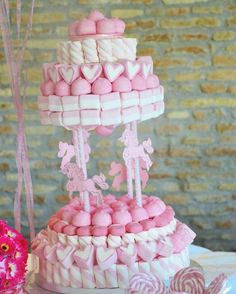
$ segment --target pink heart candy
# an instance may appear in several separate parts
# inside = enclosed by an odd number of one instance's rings
[[[147,62],[142,62],[141,65],[140,75],[145,79],[148,77],[151,71],[152,64]]]
[[[60,80],[59,75],[57,70],[54,66],[50,66],[49,68],[48,66],[48,75],[53,82],[55,83],[59,81]]]
[[[116,80],[123,72],[124,71],[124,67],[123,64],[116,63],[112,63],[108,62],[103,65],[105,75],[110,82],[112,82]]]
[[[125,67],[124,74],[129,80],[131,80],[137,75],[140,70],[140,63],[138,62],[126,61],[122,64],[124,64],[124,69]]]
[[[50,244],[49,246],[49,244],[44,247],[44,254],[45,258],[53,264],[55,264],[57,261],[57,257],[56,250],[58,245],[57,243],[51,246]]]
[[[73,256],[76,263],[80,268],[89,269],[93,266],[95,258],[95,250],[93,245],[88,245],[82,249],[78,249],[75,251]]]
[[[156,244],[153,240],[153,242],[138,242],[137,244],[138,256],[142,258],[144,261],[148,261],[148,262],[152,261],[155,257],[157,253],[156,250]]]
[[[130,244],[126,247],[122,246],[118,248],[117,247],[117,252],[118,258],[120,261],[128,266],[132,266],[135,262],[137,257],[137,248],[135,244]]]
[[[117,253],[115,249],[113,248],[107,248],[100,246],[102,247],[98,247],[96,251],[96,256],[97,262],[99,266],[102,270],[105,270],[109,268],[114,264],[116,263],[117,259]]]
[[[56,254],[58,259],[66,269],[70,268],[74,261],[73,255],[75,248],[69,245],[65,247],[61,246],[58,246],[56,250]]]
[[[97,63],[93,63],[89,64],[83,64],[81,67],[81,71],[86,79],[91,83],[92,83],[100,76],[102,72],[102,68],[101,64]]]
[[[64,81],[70,85],[71,85],[73,81],[79,77],[78,67],[76,66],[62,66],[59,68],[59,72]]]

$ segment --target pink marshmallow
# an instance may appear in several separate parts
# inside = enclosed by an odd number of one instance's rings
[[[92,229],[91,234],[92,232],[92,235],[97,237],[102,236],[107,236],[108,232],[108,228],[104,226],[94,226]]]
[[[128,244],[128,246],[127,247],[123,246],[117,248],[117,252],[118,258],[120,262],[127,265],[129,267],[127,268],[132,268],[134,264],[137,259],[137,245],[135,244]]]
[[[126,195],[122,195],[119,199],[120,202],[129,203],[133,200],[127,195],[129,194],[124,194]]]
[[[157,199],[150,202],[145,205],[144,206],[144,207],[146,210],[150,218],[161,215],[165,210],[166,208],[166,206],[164,202],[158,198],[155,198]]]
[[[113,195],[112,194],[108,194],[108,195],[104,197],[104,201],[106,204],[110,204],[114,202],[116,202],[116,197]]]
[[[91,236],[91,232],[92,228],[91,226],[86,226],[78,228],[76,232],[78,236]]]
[[[128,205],[125,203],[120,201],[116,201],[118,202],[112,203],[112,205],[111,205],[114,210],[127,210],[128,209]]]
[[[112,19],[108,19],[104,18],[104,19],[97,21],[96,26],[98,35],[99,34],[112,34],[116,33],[116,28],[115,23]]]
[[[89,213],[85,211],[81,211],[77,213],[73,216],[72,220],[72,224],[78,227],[89,226],[91,225],[91,217],[90,213]]]
[[[125,225],[131,222],[132,222],[132,218],[130,213],[126,210],[119,210],[121,211],[117,210],[119,211],[115,211],[112,216],[112,220],[113,224],[118,224]]]
[[[116,264],[117,260],[117,256],[116,249],[114,248],[108,248],[100,246],[98,246],[96,252],[96,257],[97,263],[101,270],[106,270],[112,267],[113,264]]]
[[[147,220],[140,221],[140,223],[145,231],[146,231],[152,228],[156,227],[156,223],[155,221],[150,219],[145,219]]]
[[[137,207],[132,208],[130,211],[132,218],[132,219],[134,222],[138,222],[149,218],[147,211],[146,212],[145,208],[136,206]]]
[[[160,84],[159,81],[158,77],[156,75],[152,74],[153,75],[149,75],[146,80],[146,86],[149,90],[150,89],[154,88],[159,87]]]
[[[62,81],[60,81],[56,83],[55,86],[55,94],[58,96],[69,96],[70,94],[70,84],[69,86],[66,82]]]
[[[54,93],[54,83],[50,80],[41,84],[40,88],[42,95],[46,96],[53,95]]]
[[[73,210],[69,209],[71,210],[64,210],[61,215],[61,219],[69,223],[71,223],[72,219],[74,216],[76,212],[77,211]]]
[[[92,11],[91,11],[88,16],[88,19],[92,20],[96,22],[100,20],[104,19],[104,15],[99,11],[96,10]]]
[[[54,224],[53,229],[55,231],[59,233],[63,233],[62,232],[64,228],[65,227],[70,224],[66,223],[68,222],[62,221],[58,221],[58,222]]]
[[[143,228],[141,224],[137,222],[133,222],[126,225],[126,231],[129,233],[138,233],[143,231]]]
[[[50,229],[52,229],[54,225],[55,224],[59,221],[61,220],[55,216],[51,216],[51,217],[48,222],[48,227],[49,225]]]
[[[107,204],[105,203],[101,205],[96,209],[96,212],[105,212],[110,214],[114,212],[113,211],[112,207],[111,207]]]
[[[80,36],[81,35],[92,35],[96,34],[96,26],[95,21],[88,19],[84,19],[86,20],[83,20],[79,22],[78,23],[76,29],[76,34]]]
[[[67,226],[63,228],[63,233],[70,236],[76,235],[76,233],[77,227],[76,227],[72,225],[67,225]]]
[[[121,236],[125,234],[126,230],[125,231],[125,226],[123,225],[118,224],[114,224],[110,226],[109,227],[109,234],[113,235],[114,236]]]
[[[108,79],[103,78],[99,78],[93,82],[92,87],[92,93],[95,94],[100,94],[98,95],[106,94],[110,93],[112,90],[112,85]]]
[[[120,19],[116,18],[114,18],[113,21],[115,25],[115,32],[119,34],[123,34],[125,30],[125,22]]]
[[[172,207],[168,206],[167,206],[164,212],[160,215],[155,217],[154,220],[156,222],[156,226],[158,227],[162,227],[168,225],[174,218],[175,213]]]
[[[80,22],[81,21],[78,21],[71,23],[68,28],[68,32],[69,36],[75,36],[77,33],[77,27]]]
[[[132,90],[132,86],[131,83],[129,79],[123,76],[121,76],[115,80],[112,84],[113,92],[130,92]]]
[[[105,136],[103,137],[109,136],[113,133],[114,129],[114,126],[107,126],[109,127],[102,126],[98,126],[95,131],[96,131],[97,134],[101,136]]]
[[[102,212],[97,212],[93,215],[92,220],[92,225],[99,226],[108,226],[112,224],[112,220],[110,214],[106,212],[100,211]]]
[[[80,79],[75,80],[72,84],[71,87],[71,94],[74,95],[80,95],[87,94],[91,93],[91,84],[85,79],[80,78]]]
[[[137,75],[133,78],[131,82],[132,86],[132,89],[135,90],[140,90],[138,91],[145,90],[147,88],[145,79],[141,76],[139,74]]]

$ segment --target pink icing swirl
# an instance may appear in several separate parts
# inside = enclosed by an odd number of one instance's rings
[[[129,294],[147,293],[150,294],[166,294],[168,293],[163,281],[161,280],[156,276],[150,273],[149,274],[145,273],[141,273],[134,275],[131,279],[129,285]]]

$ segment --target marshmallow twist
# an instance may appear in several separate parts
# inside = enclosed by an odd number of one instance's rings
[[[112,54],[112,41],[114,40],[106,39],[99,39],[101,40],[97,40],[97,46],[98,50],[99,58],[101,62],[105,61],[109,61],[112,62],[114,60]]]
[[[69,47],[70,57],[70,63],[73,64],[80,64],[84,63],[84,60],[82,46],[80,41],[73,41],[75,42],[71,42]]]
[[[86,63],[99,62],[99,60],[97,52],[97,48],[96,41],[93,39],[87,39],[83,40],[82,44],[84,56],[84,62]]]

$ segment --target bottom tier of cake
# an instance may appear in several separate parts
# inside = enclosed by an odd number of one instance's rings
[[[143,262],[145,261],[136,262],[130,267],[123,264],[115,264],[110,268],[106,270],[102,270],[96,265],[89,269],[80,269],[77,265],[73,265],[68,269],[64,268],[59,262],[53,264],[46,260],[40,260],[39,267],[39,273],[38,281],[41,287],[45,287],[51,290],[58,292],[66,293],[64,287],[79,288],[117,288],[128,289],[129,281],[134,274],[142,272],[147,273],[151,272],[151,273],[155,274],[164,280],[169,280],[169,278],[174,276],[175,273],[181,269],[190,265],[189,253],[188,248],[186,248],[179,253],[173,254],[168,257],[163,257],[157,258],[150,262]]]

